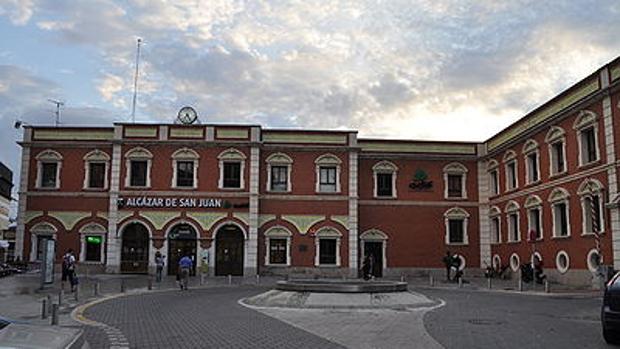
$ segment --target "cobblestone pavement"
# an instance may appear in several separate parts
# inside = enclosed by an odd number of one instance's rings
[[[259,293],[264,292],[266,288],[247,286],[235,286],[231,287],[217,287],[205,289],[191,289],[187,291],[174,291],[143,294],[117,298],[93,305],[83,312],[86,318],[119,330],[129,343],[130,348],[343,348],[337,344],[238,304],[236,300]],[[86,332],[87,339],[93,348],[104,348],[110,344],[106,334],[90,325]]]
[[[443,299],[447,305],[425,314],[424,323],[427,330],[437,341],[447,348],[608,348],[601,335],[600,315],[601,297],[543,296],[525,295],[510,293],[463,290],[428,289],[417,289],[428,296]]]

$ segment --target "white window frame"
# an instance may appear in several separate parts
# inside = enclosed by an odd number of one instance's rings
[[[556,258],[555,260],[556,264],[556,268],[561,274],[565,274],[570,268],[570,258],[567,252],[563,250],[561,250],[556,254]],[[563,256],[566,258],[566,265],[563,267],[560,266],[560,257]]]
[[[557,126],[552,126],[545,137],[545,141],[548,145],[549,159],[549,176],[551,177],[561,175],[568,171],[568,160],[566,156],[566,144],[565,131],[561,128]],[[557,144],[561,144],[562,155],[564,162],[564,168],[561,172],[556,168],[557,158],[553,150],[553,146]]]
[[[57,238],[57,233],[58,231],[56,227],[50,223],[46,222],[39,222],[29,229],[31,235],[30,252],[30,262],[34,262],[37,261],[37,249],[40,237],[45,237],[53,239],[54,241],[58,241]]]
[[[110,156],[106,152],[96,149],[86,154],[83,158],[85,166],[84,165],[85,171],[84,178],[83,189],[94,190],[107,190],[109,185],[108,180],[108,175],[110,160]],[[98,187],[90,187],[90,166],[94,163],[102,163],[105,165],[104,170],[104,185],[102,188]]]
[[[522,152],[524,156],[525,165],[526,169],[526,184],[532,184],[537,183],[541,181],[540,160],[540,153],[538,144],[534,139],[530,139],[525,142]],[[530,155],[534,155],[536,160],[536,165],[533,169],[530,159]],[[532,177],[532,173],[535,170],[538,176],[538,177],[535,181]]]
[[[494,206],[490,208],[489,218],[490,226],[491,240],[491,244],[502,244],[501,223],[501,211],[498,207]],[[497,235],[494,229],[494,225],[493,223],[496,219],[498,223],[497,228],[498,228]]]
[[[518,171],[518,163],[516,153],[510,149],[505,155],[503,159],[505,171],[505,192],[513,191],[519,188]],[[511,188],[511,173],[509,170],[509,165],[514,163],[514,180],[515,186]]]
[[[341,256],[340,249],[341,245],[342,235],[337,229],[330,227],[325,227],[317,231],[315,235],[315,267],[341,267]],[[320,264],[320,240],[324,239],[336,240],[336,264]]]
[[[54,150],[50,149],[46,149],[37,154],[35,158],[37,161],[37,167],[36,188],[44,190],[58,190],[60,186],[61,179],[60,178],[63,159],[62,155],[58,152]],[[42,187],[43,175],[43,163],[56,163],[55,187]]]
[[[499,169],[499,163],[495,160],[490,160],[487,166],[487,170],[489,177],[489,182],[490,196],[495,196],[500,194],[500,190]]]
[[[85,264],[103,264],[105,260],[105,249],[106,241],[107,229],[101,225],[97,223],[89,223],[81,228],[79,231],[80,235],[80,244],[81,248],[80,250],[79,261]],[[97,236],[102,238],[102,242],[100,245],[100,261],[86,261],[86,248],[87,244],[86,239],[89,236]]]
[[[398,168],[395,164],[387,160],[383,160],[378,162],[372,167],[373,175],[373,197],[376,199],[392,199],[397,198],[397,189],[396,184]],[[392,196],[377,196],[378,189],[377,180],[378,180],[377,175],[381,173],[384,174],[392,174]]]
[[[125,163],[126,167],[125,186],[127,188],[151,188],[151,172],[152,162],[153,156],[151,152],[146,149],[142,147],[136,147],[131,149],[125,153]],[[145,186],[131,186],[131,161],[146,161],[147,165],[146,176],[146,181]]]
[[[341,168],[342,160],[333,154],[324,154],[315,159],[315,173],[316,177],[315,186],[315,193],[326,193],[330,194],[335,193],[341,193]],[[320,167],[336,167],[336,192],[326,191],[325,192],[320,190]]]
[[[570,214],[569,193],[563,188],[557,186],[550,194],[547,201],[551,204],[552,220],[552,238],[569,238],[571,234]],[[560,228],[558,225],[556,214],[556,205],[564,203],[566,208],[567,226],[567,235],[563,236],[558,234]]]
[[[268,229],[264,234],[265,238],[265,245],[266,249],[265,258],[265,266],[274,266],[287,267],[291,265],[291,255],[292,233],[286,228],[282,226],[275,226]],[[271,243],[271,239],[286,239],[286,262],[282,264],[282,263],[270,263]]]
[[[599,220],[600,224],[598,233],[601,234],[605,233],[604,194],[604,188],[601,182],[595,179],[585,179],[580,185],[577,192],[580,197],[582,216],[582,235],[592,235],[595,233],[588,230],[587,223],[587,219],[591,214],[591,207],[587,200],[598,196],[599,206]]]
[[[360,260],[364,261],[366,257],[365,252],[365,243],[378,242],[382,244],[382,266],[383,270],[387,270],[387,249],[388,235],[382,231],[377,229],[370,229],[359,235],[361,244],[360,248],[361,256]]]
[[[198,153],[192,149],[184,147],[174,152],[171,157],[172,161],[172,168],[173,174],[172,178],[171,187],[175,189],[198,189],[198,175],[199,163],[200,157]],[[193,162],[193,175],[192,186],[178,186],[177,180],[178,178],[178,162]]]
[[[538,233],[539,237],[536,238],[536,241],[542,241],[544,237],[543,218],[543,202],[541,198],[537,195],[531,195],[525,200],[524,207],[526,208],[528,224],[527,237],[529,240],[530,232],[533,228],[533,222],[531,216],[533,210],[538,210],[538,217],[540,229]]]
[[[221,190],[245,190],[245,163],[247,158],[245,154],[237,149],[233,148],[230,148],[223,151],[218,155],[219,165],[219,173],[218,188]],[[240,187],[224,187],[224,163],[240,163]]]
[[[278,193],[286,192],[288,193],[292,191],[292,169],[293,161],[291,157],[286,154],[282,153],[274,153],[267,157],[265,161],[267,165],[267,178],[265,191],[269,192]],[[287,187],[285,191],[271,189],[272,175],[272,166],[278,166],[287,167]]]
[[[444,199],[448,200],[461,199],[467,199],[467,189],[466,191],[467,175],[468,170],[462,163],[454,162],[447,165],[443,168],[444,180]],[[449,184],[448,179],[450,175],[461,176],[461,196],[455,197],[449,197]]]
[[[600,255],[599,251],[596,249],[591,249],[588,253],[586,257],[586,264],[589,270],[593,273],[599,272],[598,271],[598,265],[593,265],[592,260],[591,262],[592,256],[592,255],[597,254],[599,257],[599,265],[603,265],[603,259]]]
[[[506,206],[505,210],[507,223],[507,243],[517,243],[521,241],[520,220],[520,208],[519,204],[515,201],[510,201]],[[511,216],[516,214],[516,227],[513,227],[511,223]],[[512,239],[515,234],[517,239]]]
[[[469,213],[465,210],[459,207],[454,207],[444,212],[445,234],[445,244],[450,245],[463,246],[468,245],[469,240],[468,233],[468,227]],[[463,225],[463,242],[450,242],[450,220],[461,220]]]
[[[520,258],[518,254],[517,253],[513,253],[509,258],[509,262],[511,270],[514,272],[518,271],[520,267]]]
[[[586,110],[582,110],[578,115],[572,127],[576,130],[578,145],[578,161],[579,167],[586,166],[590,164],[598,162],[601,158],[599,146],[598,125],[598,115],[592,111]],[[596,159],[586,163],[584,158],[586,154],[583,148],[585,146],[582,141],[582,135],[583,131],[590,128],[593,128],[595,148]]]

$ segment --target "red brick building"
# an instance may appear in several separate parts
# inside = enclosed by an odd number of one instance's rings
[[[421,273],[443,268],[442,259],[447,250],[459,254],[466,267],[476,271],[489,264],[508,265],[515,270],[534,255],[543,261],[548,275],[555,280],[586,284],[592,282],[599,254],[604,263],[620,268],[620,219],[618,215],[617,161],[620,108],[620,59],[615,60],[483,143],[358,139],[356,131],[313,131],[267,129],[257,125],[116,124],[112,127],[26,127],[22,144],[22,166],[16,249],[22,258],[33,262],[41,258],[40,237],[52,237],[57,243],[57,259],[68,247],[78,251],[80,264],[113,272],[146,273],[153,270],[156,251],[166,256],[171,267],[182,254],[190,254],[199,264],[208,263],[211,275],[283,274],[356,275],[364,255],[374,255],[377,275],[395,275]]]

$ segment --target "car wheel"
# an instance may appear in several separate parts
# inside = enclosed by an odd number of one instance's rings
[[[620,343],[618,339],[618,334],[610,330],[604,329],[603,330],[603,336],[606,342],[610,344],[616,344]]]

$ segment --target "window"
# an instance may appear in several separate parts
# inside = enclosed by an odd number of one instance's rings
[[[199,154],[194,150],[187,148],[180,148],[172,154],[173,176],[171,185],[173,188],[188,189],[194,189],[198,187],[198,178],[197,174],[199,163]]]
[[[444,198],[466,198],[466,192],[465,187],[467,168],[463,165],[459,163],[451,163],[447,165],[443,168],[444,176],[444,183],[445,187]]]
[[[43,255],[45,246],[43,242],[44,239],[50,239],[56,241],[57,237],[57,230],[52,224],[45,222],[41,222],[33,226],[30,230],[31,243],[30,256],[30,262],[38,261],[42,260]]]
[[[340,242],[342,234],[333,228],[327,227],[318,231],[315,236],[316,240],[316,251],[315,266],[340,266]]]
[[[597,122],[598,116],[593,112],[584,110],[580,112],[575,121],[573,128],[577,131],[579,147],[579,165],[582,166],[599,160],[599,153],[597,141],[598,126]]]
[[[86,242],[85,261],[90,262],[97,262],[101,261],[101,246],[103,239],[101,236],[86,236]]]
[[[599,267],[602,263],[601,257],[597,249],[591,249],[588,253],[586,259],[587,264],[588,268],[591,272],[596,273],[599,269]]]
[[[563,274],[567,272],[569,268],[570,264],[570,259],[568,255],[565,251],[559,251],[556,256],[556,267],[559,272]]]
[[[551,145],[552,151],[552,173],[554,174],[561,173],[566,171],[564,156],[564,142],[557,142]]]
[[[279,226],[275,226],[265,232],[266,254],[265,264],[268,266],[286,266],[290,265],[290,250],[292,233],[286,228]]]
[[[237,162],[224,162],[223,167],[224,165],[223,173],[224,171],[223,188],[232,188],[236,189],[241,187],[241,163]]]
[[[526,183],[529,184],[534,183],[540,180],[539,167],[539,157],[538,144],[534,139],[530,139],[525,142],[523,149],[523,154],[525,155],[526,167]]]
[[[329,167],[322,166],[319,168],[320,174],[320,181],[319,186],[320,184],[319,191],[322,192],[336,192],[337,190],[336,183],[337,171],[336,167],[329,166]]]
[[[218,155],[220,172],[220,177],[218,185],[219,189],[244,189],[245,186],[244,175],[245,162],[246,158],[245,154],[238,150],[233,148],[231,148],[224,151]]]
[[[563,129],[556,126],[551,127],[546,136],[545,140],[549,145],[550,169],[550,175],[552,176],[563,173],[567,170],[566,162],[565,149],[565,133]]]
[[[542,225],[542,205],[543,203],[539,196],[535,195],[529,195],[526,200],[524,206],[527,210],[528,225],[527,236],[527,240],[531,241],[532,239],[539,240],[543,238]]]
[[[514,201],[510,201],[506,206],[505,210],[507,214],[508,238],[507,242],[516,242],[520,241],[520,235],[519,212],[520,206]]]
[[[467,228],[469,213],[463,209],[458,207],[454,207],[445,212],[444,215],[445,220],[446,230],[445,240],[446,244],[468,244],[468,237]]]
[[[511,190],[517,188],[517,182],[516,161],[512,161],[506,165],[507,181],[507,190]]]
[[[96,263],[103,263],[104,261],[105,235],[106,236],[107,229],[98,223],[89,223],[81,228],[79,231],[81,238],[80,261]]]
[[[37,172],[36,187],[46,189],[58,189],[60,186],[60,172],[63,157],[56,151],[47,149],[41,152],[36,156],[37,164]]]
[[[558,187],[553,190],[549,196],[548,200],[552,206],[553,237],[566,237],[570,236],[570,227],[568,219],[569,215],[569,209],[568,202],[569,194],[565,189]]]
[[[288,155],[281,153],[274,153],[266,158],[267,168],[267,191],[280,192],[290,192],[292,188],[291,181],[291,173],[293,161]]]
[[[496,206],[491,207],[489,212],[490,224],[491,243],[502,243],[501,232],[501,210]]]
[[[109,155],[101,150],[96,149],[84,155],[85,166],[84,189],[106,189],[108,184],[107,173],[107,169],[110,159]]]
[[[194,163],[191,161],[177,161],[177,178],[176,187],[194,187],[193,181],[194,177],[194,166],[193,168]]]
[[[139,146],[128,151],[125,155],[127,172],[125,182],[125,187],[146,188],[150,187],[150,177],[152,158],[152,154],[146,149]],[[172,173],[176,174],[176,170]]]
[[[269,240],[269,264],[286,264],[287,258],[286,251],[287,253],[287,241],[288,240],[284,239],[273,238]]]
[[[499,186],[499,173],[498,169],[499,163],[495,160],[493,159],[488,162],[487,166],[487,170],[489,174],[489,187],[490,195],[493,196],[498,195],[500,191]]]
[[[392,163],[388,161],[380,161],[373,166],[374,193],[374,197],[379,198],[397,198],[396,187],[396,176],[398,168]]]
[[[603,208],[603,187],[600,181],[593,179],[585,179],[578,188],[578,194],[581,198],[582,214],[582,234],[603,233],[605,230]]]
[[[519,270],[520,264],[520,260],[519,256],[515,253],[513,253],[510,258],[510,266],[512,271],[515,272]]]
[[[90,163],[89,166],[89,181],[88,188],[105,188],[105,177],[106,163]]]
[[[332,154],[326,154],[319,157],[315,160],[315,164],[317,177],[316,186],[316,192],[323,193],[336,193],[340,192],[340,168],[342,161],[336,156]]]

